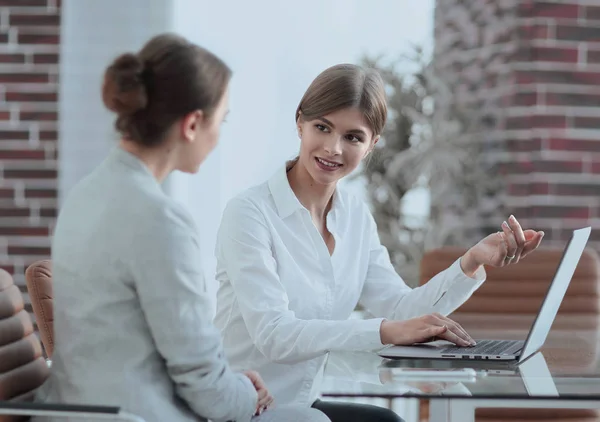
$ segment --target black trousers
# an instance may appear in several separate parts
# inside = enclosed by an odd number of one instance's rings
[[[333,422],[404,422],[394,411],[385,408],[372,405],[368,405],[355,403],[336,402],[316,400],[312,407],[317,409],[324,413]]]

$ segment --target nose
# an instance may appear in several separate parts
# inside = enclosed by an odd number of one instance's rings
[[[333,136],[328,136],[325,142],[324,146],[324,150],[329,154],[333,156],[342,154],[341,153],[341,146],[342,142],[341,137],[334,134],[331,135]]]

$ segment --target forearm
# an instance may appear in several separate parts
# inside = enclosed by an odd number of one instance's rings
[[[324,320],[302,320],[288,316],[270,317],[270,321],[252,330],[253,339],[259,350],[273,362],[282,363],[293,363],[310,359],[323,355],[331,351],[362,351],[373,350],[382,346],[379,332],[382,319],[334,321]]]

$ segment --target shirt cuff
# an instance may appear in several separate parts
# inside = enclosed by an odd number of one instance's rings
[[[370,318],[372,319],[358,320],[359,325],[357,328],[358,332],[353,335],[358,344],[356,350],[359,351],[370,351],[379,349],[383,347],[381,340],[380,328],[384,318]]]
[[[470,277],[465,274],[460,265],[461,257],[456,260],[450,267],[449,270],[451,274],[449,278],[453,289],[457,288],[468,291],[473,291],[477,289],[486,279],[487,275],[484,266],[480,266],[478,270],[475,272],[474,277]]]

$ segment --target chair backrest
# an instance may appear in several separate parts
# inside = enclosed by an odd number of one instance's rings
[[[456,312],[491,314],[522,314],[535,315],[538,311],[559,263],[564,249],[551,248],[539,249],[519,263],[502,268],[486,268],[487,280],[473,295],[471,299],[462,305]],[[594,250],[585,249],[560,308],[560,313],[583,313],[596,314],[600,313],[599,287],[600,267],[598,255]],[[424,284],[435,275],[448,267],[459,257],[465,253],[465,248],[445,247],[427,252],[422,259],[420,267],[420,284]]]
[[[11,275],[0,268],[0,401],[27,401],[32,400],[36,389],[44,383],[49,374],[49,368],[42,354],[42,347],[34,331],[33,324],[30,316],[24,308],[23,297],[19,289],[14,283]],[[0,416],[0,422],[24,421],[24,417]]]
[[[52,279],[52,268],[50,260],[42,260],[34,263],[27,268],[25,276],[28,291],[41,339],[48,357],[52,356],[54,346],[53,325],[53,302]]]

